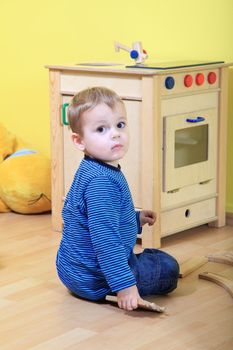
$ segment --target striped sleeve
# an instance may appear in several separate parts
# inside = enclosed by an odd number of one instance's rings
[[[126,252],[119,233],[121,198],[121,194],[116,184],[115,184],[106,176],[100,176],[93,179],[89,184],[86,191],[86,200],[88,216],[89,230],[93,246],[95,252],[101,269],[113,293],[136,284],[135,278],[129,266]]]

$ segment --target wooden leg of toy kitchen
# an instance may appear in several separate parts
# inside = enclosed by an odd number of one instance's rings
[[[138,308],[150,311],[159,312],[157,313],[162,313],[166,311],[166,308],[164,307],[162,307],[152,302],[146,301],[142,302],[144,303],[140,303],[138,304]],[[106,297],[106,301],[117,303],[117,298],[116,296],[108,295]]]
[[[227,252],[211,254],[208,254],[207,257],[209,262],[213,262],[226,264],[233,265],[233,251],[227,251]]]
[[[231,280],[221,275],[209,272],[202,272],[204,273],[200,273],[199,276],[200,279],[204,279],[215,283],[221,286],[227,291],[228,291],[231,296],[233,297],[233,280]]]
[[[203,256],[198,256],[200,257],[194,257],[188,260],[181,264],[180,265],[180,270],[179,277],[182,278],[194,271],[196,270],[203,265],[208,262],[208,258],[207,258]]]

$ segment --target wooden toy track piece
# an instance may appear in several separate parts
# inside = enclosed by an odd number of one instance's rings
[[[209,272],[202,272],[204,273],[200,273],[199,276],[200,279],[204,279],[215,283],[221,286],[226,290],[227,290],[232,297],[233,297],[233,280],[231,280],[221,275]]]
[[[188,260],[181,264],[180,265],[180,270],[179,277],[182,278],[194,271],[196,270],[203,265],[208,262],[208,260],[207,258],[203,256],[198,256],[200,257],[194,257]]]
[[[166,311],[166,308],[164,307],[162,307],[152,302],[146,301],[144,302],[146,303],[140,303],[138,304],[138,308],[150,311],[159,312],[157,313],[162,313]],[[106,297],[106,301],[108,301],[112,302],[117,303],[117,297],[115,296],[107,295]]]
[[[213,262],[226,264],[233,265],[233,251],[227,251],[227,252],[212,254],[208,254],[207,257],[209,262]]]

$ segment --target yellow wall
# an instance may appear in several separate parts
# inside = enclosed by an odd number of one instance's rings
[[[113,45],[114,39],[128,45],[134,41],[141,40],[149,53],[151,60],[194,59],[203,59],[233,61],[233,23],[232,19],[233,7],[233,0],[91,0],[87,1],[73,0],[42,0],[38,1],[28,0],[2,0],[0,12],[1,58],[1,81],[0,88],[1,103],[0,122],[4,122],[7,127],[46,154],[50,153],[49,132],[48,71],[44,68],[44,64],[69,63],[79,62],[85,60],[124,60],[128,61],[127,52],[115,53]],[[228,167],[228,185],[227,210],[233,212],[233,161],[232,157],[233,143],[233,104],[231,100],[229,114]],[[230,89],[231,97],[233,90],[233,75],[231,70]]]

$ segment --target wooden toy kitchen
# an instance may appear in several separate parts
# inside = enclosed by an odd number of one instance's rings
[[[230,62],[202,62],[174,62],[151,65],[142,64],[130,66],[109,64],[95,65],[49,65],[51,126],[52,164],[52,220],[54,229],[60,231],[62,227],[61,211],[64,199],[83,154],[75,148],[71,141],[66,115],[66,108],[72,96],[80,90],[92,86],[105,86],[117,92],[123,99],[127,110],[130,133],[130,148],[125,158],[120,163],[123,171],[129,183],[136,209],[153,209],[157,214],[157,220],[153,227],[144,227],[141,241],[143,247],[160,247],[161,238],[203,224],[207,224],[220,227],[225,225],[226,160],[227,101],[228,91],[228,73]]]

